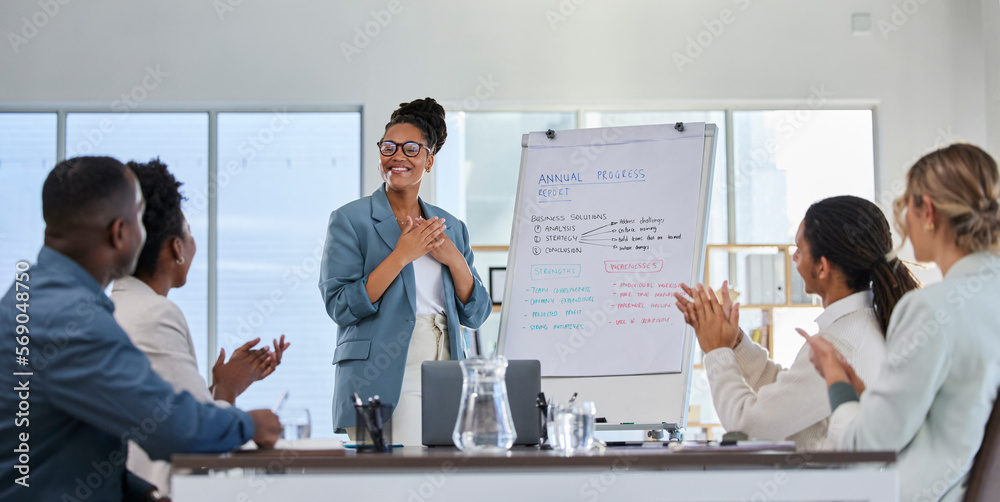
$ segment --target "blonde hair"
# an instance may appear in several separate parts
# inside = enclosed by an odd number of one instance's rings
[[[911,197],[915,206],[920,208],[923,196],[928,196],[935,209],[949,222],[955,233],[955,243],[959,249],[969,253],[987,250],[1000,255],[1000,175],[996,161],[986,152],[973,144],[957,143],[927,154],[916,162],[908,171],[906,192],[894,201],[895,224],[905,244],[907,233],[903,213]]]

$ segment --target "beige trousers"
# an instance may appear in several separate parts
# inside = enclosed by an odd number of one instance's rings
[[[415,324],[408,350],[402,381],[400,397],[390,420],[392,431],[392,443],[408,446],[420,446],[422,438],[422,420],[421,365],[424,361],[447,360],[451,359],[447,323],[447,318],[441,314],[416,316]],[[355,429],[349,428],[348,435],[351,440],[356,440]]]

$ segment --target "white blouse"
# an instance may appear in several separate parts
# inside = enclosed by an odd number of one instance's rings
[[[826,439],[828,422],[831,412],[825,380],[818,374],[809,360],[809,346],[803,345],[791,366],[787,370],[768,358],[766,350],[745,337],[735,350],[725,348],[713,350],[705,356],[704,362],[715,406],[723,426],[726,430],[746,432],[751,438],[770,440],[793,440],[799,449],[826,449],[832,446]],[[866,382],[876,380],[885,353],[883,335],[872,306],[871,291],[863,291],[851,295],[829,305],[816,320],[822,336],[831,341]]]
[[[425,315],[444,314],[445,310],[443,271],[443,265],[428,253],[412,262],[416,289],[416,315],[421,316]]]

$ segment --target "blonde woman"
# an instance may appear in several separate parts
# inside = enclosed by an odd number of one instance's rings
[[[877,381],[865,385],[829,342],[820,337],[808,337],[813,365],[826,380],[832,412],[828,437],[844,450],[896,450],[899,454],[901,501],[955,501],[963,499],[969,469],[983,439],[985,427],[1000,386],[1000,250],[1000,177],[995,159],[980,148],[967,144],[957,144],[933,152],[920,159],[908,172],[906,192],[895,203],[896,224],[905,239],[910,238],[917,261],[936,263],[943,273],[943,281],[905,295],[893,311],[887,333],[887,354]]]

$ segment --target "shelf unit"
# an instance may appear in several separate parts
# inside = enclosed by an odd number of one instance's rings
[[[784,302],[777,303],[745,304],[740,305],[741,310],[758,310],[762,311],[761,338],[766,337],[766,344],[769,354],[773,354],[774,344],[773,340],[774,310],[778,308],[811,308],[817,306],[812,303],[793,303],[792,285],[793,269],[792,255],[795,250],[796,246],[789,244],[711,244],[706,246],[706,255],[703,282],[707,285],[713,285],[711,273],[713,253],[718,252],[725,252],[730,262],[730,269],[734,268],[735,262],[735,253],[760,254],[781,254],[783,258],[784,270],[784,281],[783,288]],[[730,279],[730,286],[734,282]],[[739,297],[733,300],[738,301]]]

